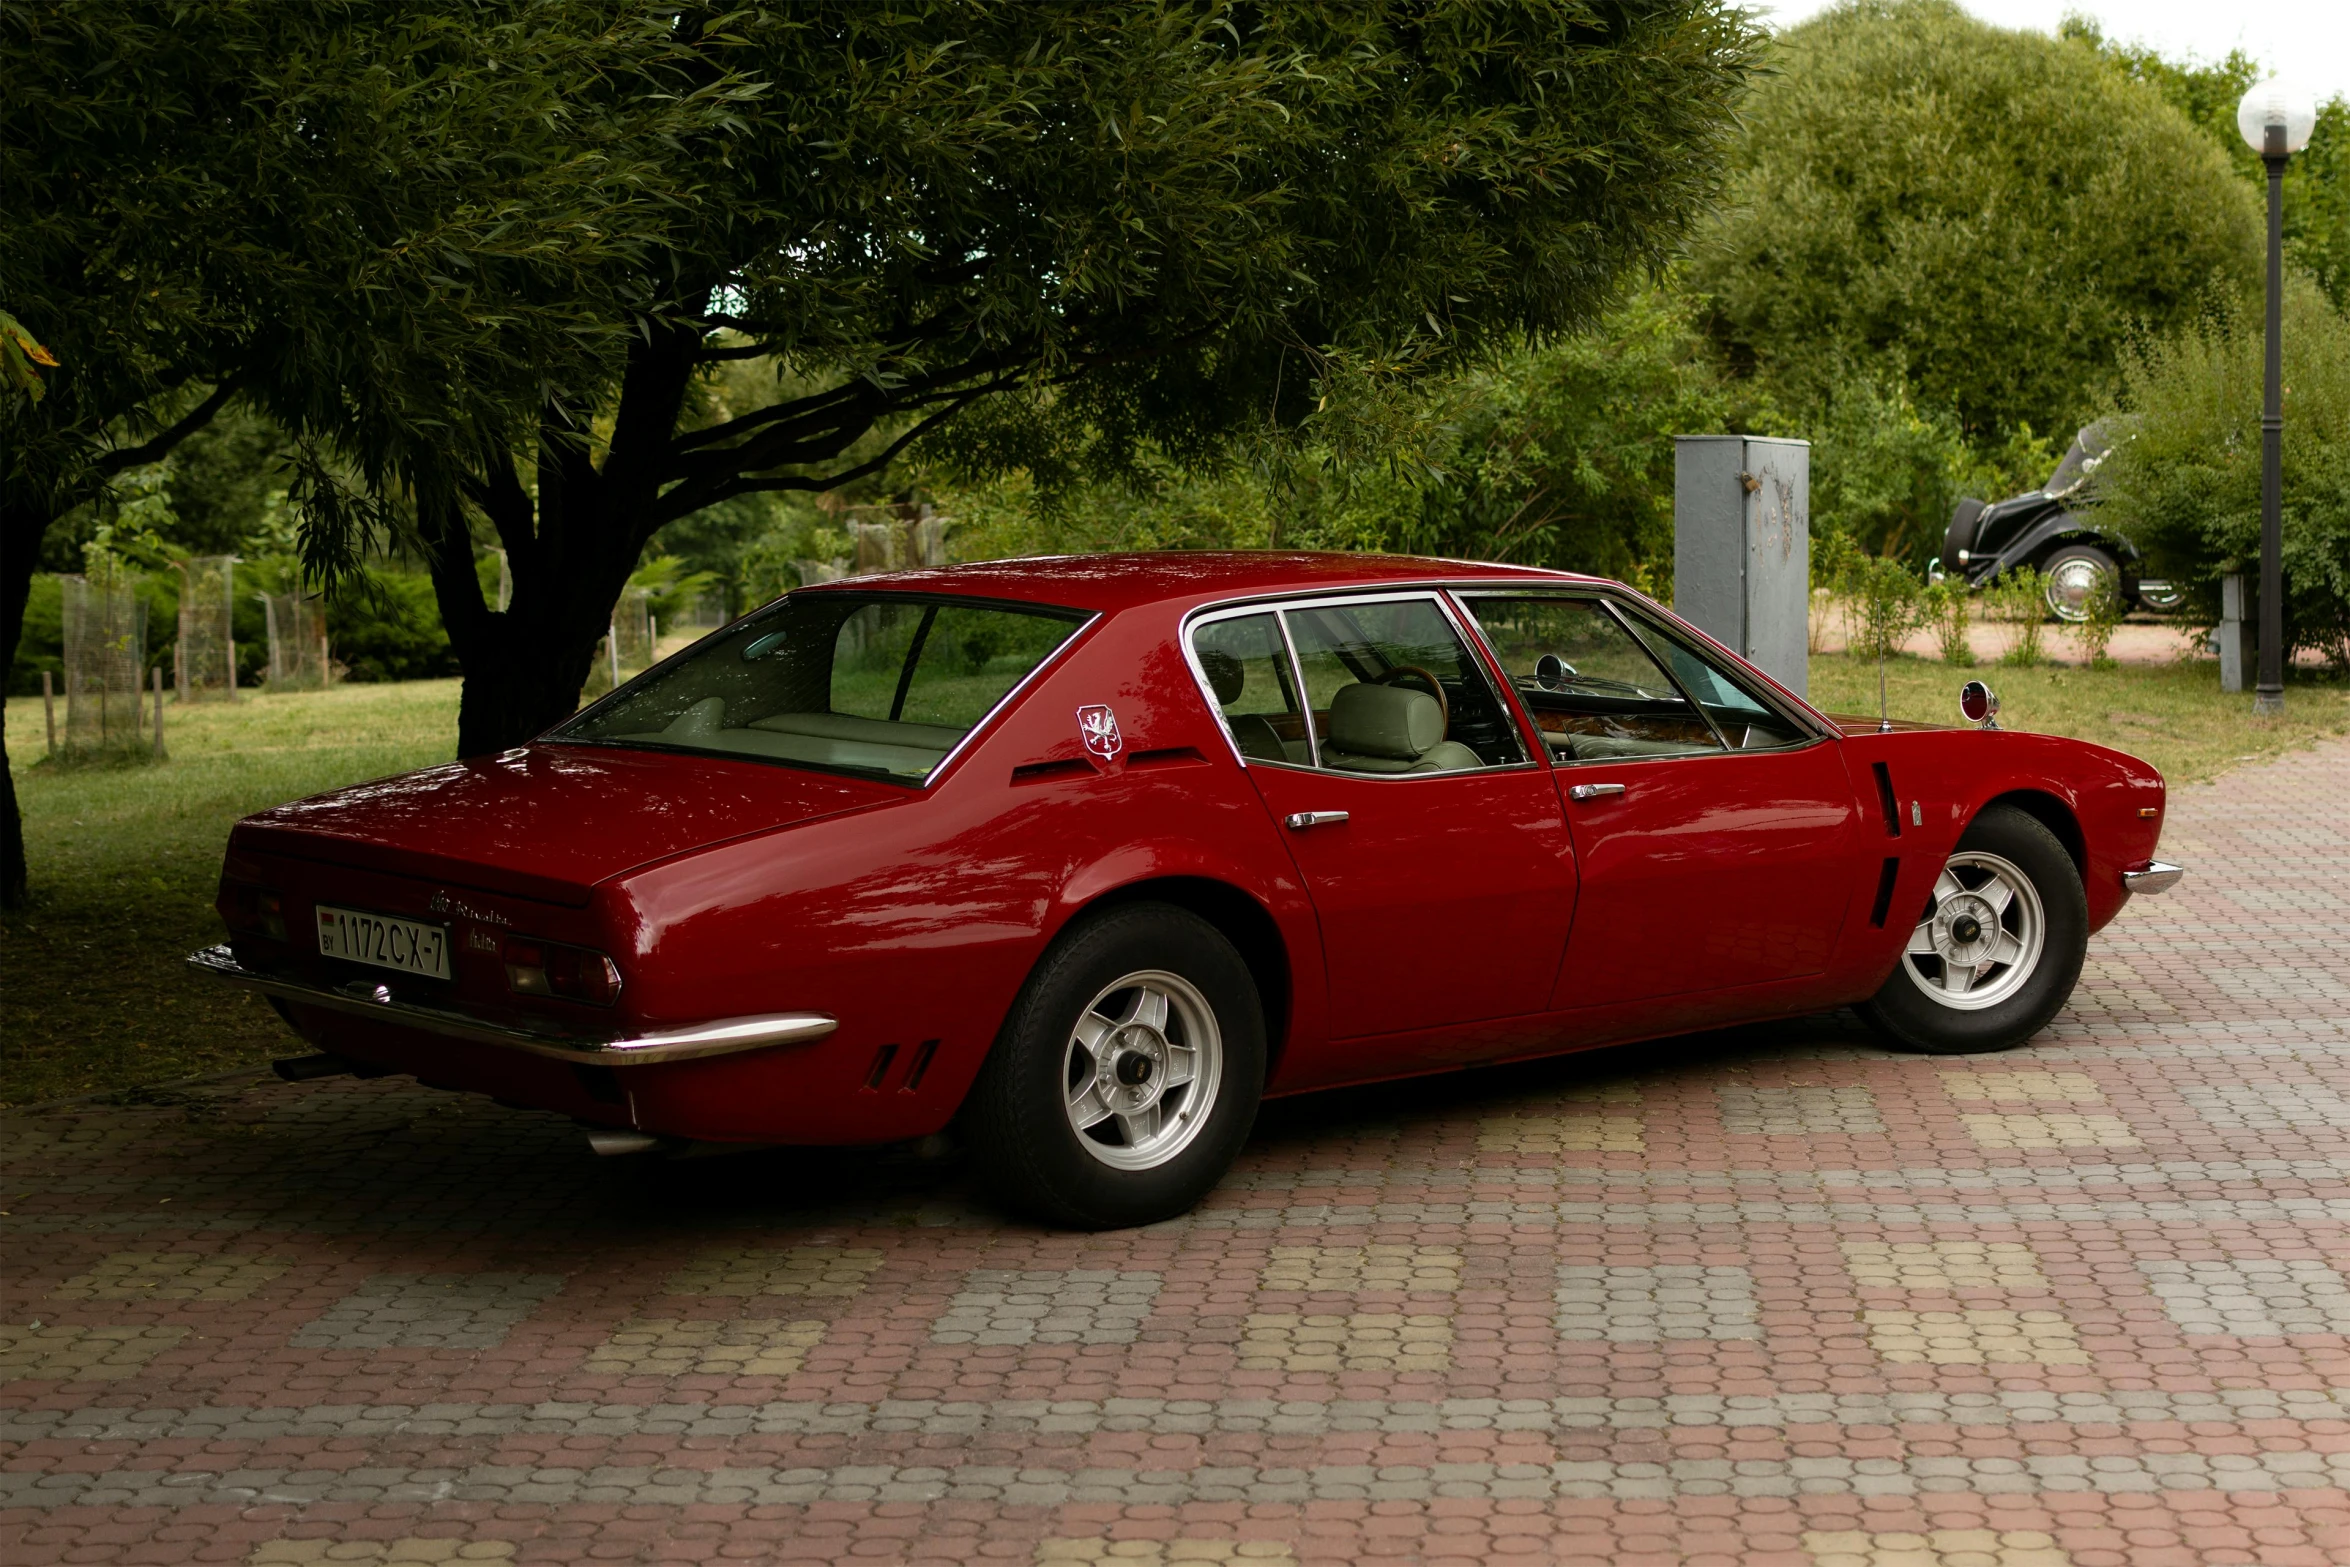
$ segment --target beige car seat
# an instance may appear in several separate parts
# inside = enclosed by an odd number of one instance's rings
[[[1322,748],[1323,765],[1339,770],[1387,774],[1429,773],[1479,768],[1485,764],[1469,747],[1444,738],[1444,716],[1435,699],[1427,692],[1394,686],[1357,684],[1339,688],[1332,701],[1328,737]]]

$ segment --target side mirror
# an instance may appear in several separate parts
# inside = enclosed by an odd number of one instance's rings
[[[1573,666],[1554,654],[1545,654],[1535,664],[1535,677],[1538,685],[1547,690],[1558,690],[1577,677],[1577,672]]]
[[[1962,687],[1959,698],[1962,714],[1969,721],[1984,729],[1997,729],[1996,716],[2000,709],[1999,699],[1983,681],[1969,681]]]

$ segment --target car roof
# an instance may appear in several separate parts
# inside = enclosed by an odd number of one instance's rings
[[[1219,600],[1427,582],[1592,584],[1603,579],[1524,566],[1385,554],[1254,551],[1182,551],[1178,550],[1012,559],[863,576],[814,585],[804,591],[907,591],[1014,600],[1114,613],[1159,603],[1187,607]]]

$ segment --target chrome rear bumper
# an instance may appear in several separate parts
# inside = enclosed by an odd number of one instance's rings
[[[2157,860],[2142,868],[2122,871],[2122,878],[2126,891],[2135,894],[2152,894],[2164,892],[2176,884],[2184,876],[2184,869],[2177,865]]]
[[[328,1008],[431,1033],[577,1063],[618,1067],[699,1059],[822,1039],[837,1030],[837,1019],[818,1013],[781,1013],[723,1019],[692,1027],[634,1035],[583,1035],[500,1024],[414,1000],[393,998],[386,987],[356,981],[336,988],[268,974],[242,964],[224,944],[193,953],[187,963],[196,970],[283,1000]]]

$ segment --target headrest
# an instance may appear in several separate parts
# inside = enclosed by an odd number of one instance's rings
[[[1392,686],[1357,684],[1339,688],[1330,708],[1329,743],[1334,749],[1361,755],[1410,761],[1418,758],[1443,740],[1444,723],[1440,707],[1427,692]]]
[[[1216,649],[1200,649],[1199,654],[1200,663],[1219,703],[1227,706],[1239,698],[1245,688],[1245,669],[1240,660],[1231,653]]]

